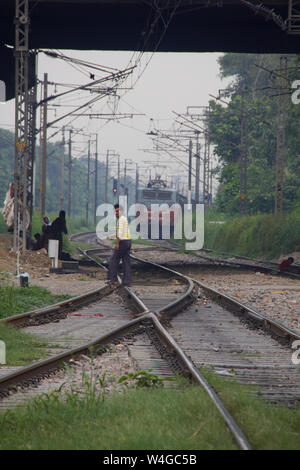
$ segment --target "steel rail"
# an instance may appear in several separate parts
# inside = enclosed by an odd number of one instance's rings
[[[207,260],[214,261],[222,265],[231,266],[247,269],[251,270],[258,269],[267,273],[279,275],[286,277],[290,277],[296,279],[300,279],[300,275],[289,271],[281,271],[277,269],[261,264],[250,264],[242,263],[238,261],[229,261],[225,259],[216,257],[206,256],[199,253],[195,251],[194,256]],[[240,258],[237,256],[236,254],[236,258]]]
[[[227,425],[239,446],[243,450],[251,450],[251,446],[240,428],[225,407],[216,393],[203,376],[195,366],[191,359],[188,358],[184,352],[178,345],[172,337],[161,324],[154,315],[153,321],[158,331],[171,348],[174,350],[182,363],[188,370],[191,376],[196,383],[202,387],[209,396],[217,408]]]
[[[97,351],[101,351],[101,347],[105,346],[114,340],[131,332],[138,326],[150,320],[157,334],[162,341],[168,348],[172,350],[181,366],[183,372],[188,373],[195,382],[203,387],[210,397],[228,426],[234,438],[241,449],[247,450],[251,449],[250,445],[240,429],[225,408],[220,400],[189,358],[185,354],[165,329],[160,322],[154,313],[150,312],[147,308],[129,288],[125,286],[124,290],[131,298],[141,312],[141,316],[125,324],[86,344],[29,365],[19,369],[0,378],[0,397],[5,396],[13,391],[17,391],[18,386],[26,386],[36,384],[42,377],[50,375],[70,361],[76,355],[87,354],[92,350]],[[190,296],[194,287],[192,281],[182,274],[164,267],[155,263],[148,262],[160,268],[170,272],[185,279],[188,284],[188,288],[184,295],[177,301],[173,302],[159,312],[163,317],[173,312],[176,314],[178,309],[184,298]],[[146,261],[140,259],[141,263]]]
[[[65,318],[67,313],[75,310],[94,301],[99,300],[112,293],[115,289],[115,287],[107,285],[100,288],[95,289],[80,295],[49,306],[4,318],[0,320],[0,324],[9,324],[18,327],[30,326],[43,323],[48,323],[61,318]]]
[[[194,256],[207,260],[214,261],[222,265],[226,265],[229,267],[233,266],[238,268],[242,267],[246,269],[260,269],[272,274],[279,274],[285,276],[291,277],[296,279],[300,279],[300,275],[289,271],[280,271],[277,264],[266,260],[262,261],[244,256],[240,256],[235,254],[225,253],[219,253],[228,256],[229,256],[255,262],[260,264],[248,264],[231,261],[222,258],[206,256],[194,251]],[[72,240],[78,237],[86,235],[95,235],[96,241],[97,239],[97,244],[102,245],[100,241],[96,237],[96,232],[83,232],[71,235],[70,240]],[[170,251],[174,251],[178,245],[175,241],[171,240],[167,240],[174,248],[160,246],[155,248],[163,249],[167,249]],[[203,249],[203,251],[214,253],[217,253],[213,250],[209,249]],[[103,248],[105,248],[107,252],[111,249],[103,244]],[[295,267],[300,269],[300,265],[295,265]],[[270,265],[274,267],[273,268],[264,264],[265,263]],[[93,251],[97,251],[96,247]],[[153,244],[154,248],[155,246],[154,242]]]
[[[274,268],[278,267],[278,263],[277,263],[273,261],[264,260],[260,260],[255,258],[251,258],[243,255],[234,254],[232,253],[222,252],[218,252],[215,250],[210,249],[206,248],[202,248],[201,251],[212,253],[220,254],[221,255],[226,256],[243,259],[250,261],[254,261],[258,263],[274,266]],[[298,264],[293,264],[293,267],[300,269],[300,265]]]
[[[3,393],[3,390],[21,384],[26,383],[28,379],[40,378],[42,374],[53,371],[53,369],[62,368],[64,364],[77,355],[84,354],[89,354],[90,351],[106,345],[121,335],[124,335],[132,330],[136,325],[149,318],[149,313],[141,317],[132,320],[121,326],[116,328],[92,341],[80,346],[36,362],[0,377],[0,398]]]
[[[236,255],[232,254],[224,253],[223,254],[237,258],[237,261],[231,261],[227,260],[227,259],[203,255],[200,252],[194,251],[193,256],[214,262],[218,263],[223,266],[242,268],[251,270],[258,269],[267,273],[279,275],[286,277],[290,277],[296,279],[300,279],[300,275],[296,273],[286,270],[281,272],[278,268],[278,264],[274,263],[275,262],[262,261],[255,259],[243,256]],[[248,264],[239,262],[238,258],[258,263],[260,264]],[[173,240],[167,240],[171,245],[175,247],[180,248],[177,243]],[[202,250],[206,252],[216,253],[214,250],[206,249]],[[264,265],[264,263],[271,265],[274,267]],[[299,265],[295,265],[295,268],[300,267]],[[172,251],[172,249],[169,250]]]
[[[188,285],[187,291],[181,296],[177,299],[161,309],[158,313],[165,317],[170,317],[176,315],[177,311],[179,311],[194,301],[194,293],[195,287],[192,279],[176,271],[166,267],[160,265],[156,263],[145,260],[134,255],[130,255],[132,259],[134,259],[142,263],[151,265],[162,270],[170,272],[170,273],[179,277],[185,281]]]
[[[132,258],[144,263],[158,267],[180,276],[184,276],[186,280],[190,279],[202,288],[212,298],[223,305],[228,305],[235,310],[236,313],[246,316],[267,332],[280,339],[282,339],[289,344],[296,340],[300,340],[300,335],[296,332],[283,324],[252,308],[231,297],[230,296],[210,287],[191,277],[183,275],[179,272],[158,264],[138,257],[134,255],[131,255]],[[93,255],[98,249],[93,250],[85,250],[89,252],[93,251]],[[169,309],[167,305],[166,310]]]
[[[209,296],[218,303],[222,305],[228,305],[232,308],[233,307],[235,312],[241,315],[247,316],[251,320],[258,324],[262,328],[274,336],[274,335],[279,339],[284,339],[288,344],[296,340],[300,340],[300,335],[295,331],[289,328],[283,324],[273,319],[249,306],[246,305],[226,294],[222,293],[219,291],[200,282],[199,280],[193,279],[193,281],[201,287]]]
[[[134,293],[134,292],[130,290],[127,286],[122,286],[122,288],[127,294],[133,300],[138,312],[143,314],[149,312],[149,310],[146,305],[142,302],[142,300],[137,297]],[[83,254],[100,266],[100,267],[106,271],[107,271],[107,268],[101,262],[90,255],[91,251],[94,253],[95,250],[88,250],[84,250],[79,247],[76,248]],[[119,276],[118,275],[118,280],[119,284],[121,284],[121,280]]]
[[[193,381],[204,388],[221,414],[230,430],[239,447],[244,450],[250,450],[251,447],[241,430],[230,415],[220,400],[201,374],[198,371],[192,362],[185,354],[161,324],[154,313],[149,312],[125,324],[86,344],[63,353],[58,354],[47,359],[31,364],[6,375],[0,378],[0,397],[6,396],[11,392],[17,391],[17,386],[25,386],[32,385],[39,381],[42,377],[51,375],[58,369],[62,368],[75,356],[101,350],[101,348],[122,337],[133,331],[138,325],[143,325],[148,319],[152,323],[158,336],[163,342],[175,355],[185,375],[190,375]],[[134,293],[130,292],[133,299],[137,299]],[[125,291],[131,291],[127,287]]]
[[[191,297],[194,290],[194,280],[174,270],[150,261],[131,255],[131,258],[142,263],[151,265],[162,270],[167,271],[185,280],[188,285],[188,289],[182,296],[161,309],[156,314],[160,314],[158,318],[154,313],[150,313],[152,320],[159,335],[163,343],[173,350],[182,366],[183,370],[188,371],[194,382],[201,386],[211,399],[228,426],[237,443],[242,450],[251,450],[250,444],[237,424],[225,407],[216,393],[196,367],[190,358],[188,358],[182,349],[178,345],[161,323],[160,320],[174,316],[187,305],[186,301],[188,297]],[[86,250],[87,257],[88,256],[89,250]],[[191,303],[190,299],[187,303]]]
[[[169,314],[169,317],[174,316],[177,312],[181,310],[188,305],[193,302],[194,298],[194,293],[195,287],[192,280],[183,274],[162,266],[156,263],[151,262],[137,257],[133,255],[130,255],[132,259],[134,259],[139,262],[153,266],[162,270],[167,271],[180,278],[184,280],[187,285],[188,283],[188,289],[184,294],[174,301],[163,307],[160,311],[155,312],[167,318]],[[77,248],[82,253],[83,253],[102,267],[106,269],[100,262],[90,255],[91,251],[94,255],[96,250],[84,250]],[[132,291],[125,286],[125,290],[130,296],[135,295]],[[140,299],[136,298],[136,302],[141,302]],[[146,306],[144,307],[149,311]]]
[[[258,311],[251,307],[244,304],[228,295],[217,290],[202,283],[198,280],[188,276],[184,276],[191,280],[202,288],[209,296],[222,305],[229,305],[232,310],[232,306],[236,312],[247,316],[250,320],[254,321],[262,328],[273,335],[276,335],[279,339],[283,338],[286,342],[290,343],[296,340],[300,340],[300,336],[298,333],[279,322]],[[180,275],[181,273],[172,270],[164,266],[162,266],[147,260],[143,260],[135,256],[131,255],[134,259],[156,266],[159,266],[164,269]]]

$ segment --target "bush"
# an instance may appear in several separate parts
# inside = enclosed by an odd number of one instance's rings
[[[205,248],[209,248],[214,250],[248,256],[262,256],[270,258],[300,250],[300,208],[297,208],[287,215],[281,216],[270,214],[264,214],[249,216],[237,217],[230,219],[224,220],[225,224],[209,224],[212,218],[209,213],[205,220]]]

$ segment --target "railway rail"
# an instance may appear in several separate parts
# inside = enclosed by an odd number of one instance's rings
[[[291,266],[283,271],[280,271],[277,263],[272,262],[265,260],[259,260],[242,256],[237,255],[233,255],[226,253],[221,253],[218,255],[222,255],[225,257],[213,256],[207,256],[202,253],[217,253],[212,250],[206,249],[202,249],[201,251],[193,253],[194,255],[207,261],[209,260],[215,264],[219,264],[229,266],[234,266],[249,270],[254,270],[259,271],[265,273],[278,274],[276,275],[287,276],[296,279],[300,279],[300,266],[298,265]]]
[[[240,448],[245,449],[251,449],[248,441],[227,411],[218,397],[192,362],[180,348],[165,328],[164,322],[192,303],[196,296],[194,282],[179,273],[169,270],[169,274],[177,279],[176,287],[180,280],[180,284],[184,286],[184,290],[179,297],[174,299],[174,295],[166,295],[164,299],[160,301],[155,315],[151,310],[153,306],[146,306],[143,298],[139,298],[132,290],[126,287],[121,288],[125,297],[130,300],[130,306],[135,305],[135,313],[138,317],[112,330],[88,343],[35,363],[0,377],[0,396],[4,399],[12,393],[17,393],[22,387],[36,387],[45,378],[54,374],[68,362],[81,355],[87,355],[92,349],[94,354],[102,354],[105,347],[109,344],[130,339],[146,332],[159,351],[162,358],[166,361],[173,372],[179,372],[188,377],[197,384],[201,384],[213,400],[216,406],[226,422]]]
[[[228,372],[234,368],[238,370],[236,377],[243,382],[260,385],[266,390],[260,393],[270,400],[292,406],[300,404],[299,371],[291,361],[292,353],[290,347],[294,341],[299,341],[300,337],[298,333],[279,322],[269,317],[231,297],[194,279],[193,280],[201,289],[203,298],[209,299],[220,306],[220,311],[211,304],[213,321],[209,320],[201,325],[206,327],[212,344],[218,342],[223,343],[222,348],[218,344],[214,351],[209,347],[205,354],[196,354],[197,342],[192,349],[188,343],[189,335],[185,338],[185,350],[200,364],[212,364],[216,367],[222,368]],[[185,312],[182,326],[187,330],[186,325],[192,325],[189,334],[193,337],[194,329],[194,316],[198,309],[189,316],[189,312]],[[232,317],[224,317],[229,311],[238,316],[240,321],[247,326],[247,333],[245,337],[245,327],[241,329],[235,325],[232,333]],[[251,335],[250,329],[258,331],[263,335],[257,343],[257,334],[251,339],[250,344],[246,336]],[[210,355],[216,355],[220,358],[222,350],[226,352],[227,356],[223,362],[214,358],[210,359]],[[224,325],[225,335],[220,334],[221,330],[214,325]],[[228,355],[227,343],[231,344]],[[243,360],[237,360],[239,354]],[[138,260],[137,256],[132,256],[133,259]],[[139,259],[142,263],[146,260]],[[267,340],[266,336],[272,337]],[[204,316],[207,317],[207,310]]]
[[[172,371],[180,372],[202,385],[213,400],[233,434],[240,447],[244,449],[251,448],[246,438],[227,412],[219,398],[198,370],[198,367],[211,365],[217,372],[231,376],[232,369],[238,381],[259,385],[261,395],[270,400],[288,405],[300,404],[299,370],[291,364],[291,352],[289,348],[293,341],[300,339],[297,333],[236,300],[177,271],[132,255],[132,260],[144,267],[136,272],[140,282],[132,289],[124,287],[118,289],[135,312],[136,318],[112,330],[88,343],[27,367],[0,378],[0,396],[5,396],[18,390],[20,386],[35,385],[44,377],[53,373],[77,355],[87,354],[91,349],[97,354],[102,354],[106,345],[147,333]],[[159,291],[159,295],[149,294],[149,287],[155,286],[153,273],[157,270],[171,281],[175,281],[176,291],[171,293]],[[82,253],[103,267],[95,255],[103,256],[103,247],[108,245],[104,245]],[[109,295],[109,286],[104,286],[102,294]],[[90,242],[95,243],[95,235],[88,234]],[[83,241],[88,242],[83,233],[78,237]],[[53,306],[48,308],[55,315]],[[174,296],[175,292],[181,296]]]
[[[218,253],[212,249],[203,249],[193,252],[193,256],[197,257],[215,266],[225,266],[239,269],[252,270],[289,277],[296,279],[300,279],[300,265],[295,264],[291,266],[284,271],[280,271],[278,264],[267,260],[260,260],[244,256],[227,253]],[[152,246],[135,246],[133,251],[151,251],[153,248],[161,250],[176,251],[182,248],[175,240],[156,240],[151,242]],[[86,233],[82,233],[73,237],[80,241],[84,241],[91,244],[102,246],[102,251],[101,256],[103,257],[107,256],[110,249],[108,245],[99,241],[94,231]],[[96,248],[94,252],[98,252]]]

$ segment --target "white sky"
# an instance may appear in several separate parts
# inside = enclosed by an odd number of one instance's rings
[[[159,171],[163,176],[167,174],[180,174],[187,178],[187,168],[178,165],[170,156],[162,153],[158,156],[142,150],[152,148],[151,139],[145,134],[149,131],[150,118],[154,119],[155,125],[163,130],[171,129],[176,117],[172,112],[185,113],[188,106],[205,106],[211,98],[209,94],[217,95],[219,89],[225,88],[227,81],[220,81],[217,59],[220,55],[216,53],[155,53],[147,67],[133,89],[128,91],[119,102],[118,112],[129,113],[144,113],[146,116],[137,116],[132,119],[121,119],[119,123],[111,121],[107,124],[102,120],[79,117],[71,124],[76,128],[83,128],[86,136],[74,136],[74,157],[79,156],[86,150],[89,133],[98,133],[100,160],[104,161],[107,148],[120,154],[122,167],[125,159],[130,159],[143,166],[143,160],[148,160],[166,162],[166,168]],[[51,58],[39,53],[38,72],[39,79],[43,79],[43,73],[48,72],[48,81],[63,83],[72,83],[82,85],[90,81],[88,72],[95,73],[95,79],[102,77],[97,71],[82,68],[86,74],[80,72],[68,63],[58,59]],[[66,55],[99,64],[120,69],[126,68],[133,52],[73,51],[59,51]],[[0,105],[0,127],[14,130],[14,100]],[[96,96],[86,91],[66,96],[63,101],[69,104],[80,104]],[[131,86],[151,56],[150,52],[144,55],[141,64],[134,73],[122,86]],[[106,113],[111,112],[113,103],[108,107],[106,97],[94,105],[92,111]],[[72,107],[57,108],[57,117],[71,111]],[[55,119],[54,109],[49,109],[48,116],[48,123]],[[73,118],[69,117],[56,124],[58,126],[66,125]],[[176,154],[187,162],[189,154]],[[49,94],[55,94],[54,86],[49,86]],[[132,167],[132,177],[136,165],[128,165],[128,172]],[[146,180],[146,170],[141,168],[140,172]],[[61,131],[51,142],[61,139]],[[67,88],[57,87],[56,92],[65,91]],[[48,137],[57,130],[49,128]],[[51,102],[57,104],[60,100],[56,100]]]

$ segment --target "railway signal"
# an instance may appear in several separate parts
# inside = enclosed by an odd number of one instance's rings
[[[118,185],[118,181],[115,177],[113,180],[113,193],[116,194],[118,189],[117,190]]]

